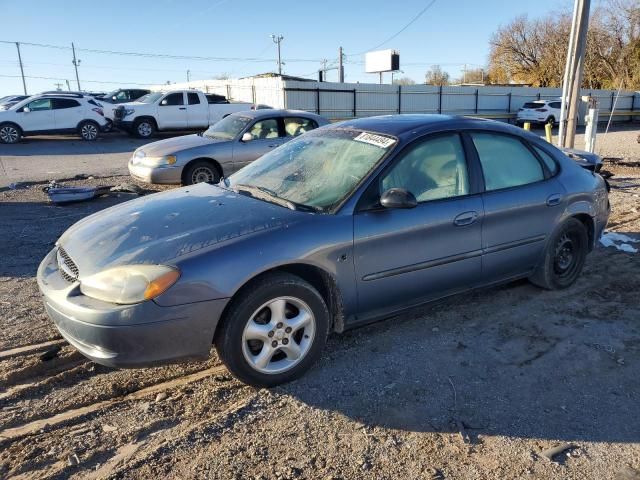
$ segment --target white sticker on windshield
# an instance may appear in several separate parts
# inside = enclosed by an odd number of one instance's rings
[[[373,145],[382,148],[387,148],[395,143],[396,141],[395,139],[379,135],[363,132],[353,139],[354,140]]]

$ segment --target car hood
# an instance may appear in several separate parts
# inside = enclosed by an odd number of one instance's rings
[[[559,149],[566,155],[577,163],[584,168],[592,170],[598,171],[602,165],[602,158],[598,155],[594,153],[572,148],[563,147]]]
[[[305,214],[208,184],[200,184],[155,194],[129,201],[87,217],[69,228],[60,238],[57,243],[75,263],[82,278],[110,267],[129,264],[170,264],[177,257],[222,243],[235,241],[241,237],[288,226],[303,218]]]
[[[176,153],[180,151],[205,145],[210,145],[216,143],[221,143],[226,142],[229,140],[217,139],[213,139],[203,135],[193,134],[184,136],[170,138],[150,143],[138,149],[138,152],[144,152],[146,156],[161,156]]]

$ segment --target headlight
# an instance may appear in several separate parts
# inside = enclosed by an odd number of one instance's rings
[[[176,163],[177,159],[175,155],[166,155],[168,156],[156,157],[144,157],[139,161],[142,165],[150,167],[167,166],[172,165]]]
[[[160,265],[128,265],[109,269],[81,280],[80,289],[83,294],[96,299],[119,304],[132,304],[155,298],[172,286],[180,278],[180,272],[176,268]]]
[[[124,109],[124,116],[128,116],[134,113],[136,111],[133,109]]]

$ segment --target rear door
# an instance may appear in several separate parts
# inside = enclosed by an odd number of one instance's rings
[[[287,141],[308,131],[318,128],[317,123],[313,120],[308,118],[300,117],[283,117],[284,127]]]
[[[419,204],[412,209],[397,209],[373,208],[356,213],[354,217],[354,258],[357,281],[360,314],[364,317],[375,317],[430,300],[474,286],[481,281],[481,229],[483,210],[481,194],[469,174],[470,170],[466,157],[461,136],[456,132],[427,137],[415,142],[407,148],[372,188],[377,188],[376,196],[391,188],[401,188],[413,193]]]
[[[253,138],[248,141],[236,140],[233,149],[233,157],[234,169],[239,169],[250,163],[271,150],[281,145],[285,140],[284,131],[281,118],[276,117],[259,119],[246,128],[245,133],[250,133]]]
[[[55,130],[55,122],[52,104],[52,99],[48,98],[40,98],[30,102],[16,112],[17,122],[23,130],[27,132],[32,131],[44,131]]]
[[[184,92],[175,92],[167,94],[159,103],[157,122],[160,129],[186,129],[188,124],[187,117],[187,110],[185,103]]]
[[[507,134],[476,131],[469,134],[483,172],[485,187],[483,196],[484,216],[482,235],[483,257],[482,261],[483,279],[488,283],[522,275],[532,271],[541,260],[546,241],[558,222],[563,210],[565,190],[536,151],[525,140]]]
[[[195,92],[187,92],[187,104],[188,102],[187,115],[188,126],[190,129],[207,128],[209,124],[208,104],[204,102],[204,96],[203,98]]]
[[[77,100],[70,98],[52,98],[56,129],[75,129],[78,125],[85,117],[84,112],[84,108]]]

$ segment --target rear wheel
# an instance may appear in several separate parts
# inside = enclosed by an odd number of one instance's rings
[[[219,356],[234,376],[248,384],[259,387],[270,387],[290,381],[302,375],[318,359],[326,342],[329,326],[329,312],[323,299],[315,288],[297,276],[281,273],[275,273],[266,276],[252,284],[233,300],[216,336],[215,343]]]
[[[146,139],[152,137],[155,133],[156,129],[156,125],[152,120],[146,119],[142,119],[136,121],[133,126],[133,130],[135,135],[139,138]]]
[[[205,160],[192,162],[187,168],[183,176],[183,185],[190,185],[200,183],[218,183],[220,180],[220,175],[215,165]]]
[[[96,140],[98,136],[100,131],[100,127],[96,122],[90,121],[83,121],[79,126],[79,133],[82,139],[86,141],[92,141]]]
[[[580,274],[584,265],[588,251],[588,234],[583,223],[572,217],[564,223],[553,235],[548,242],[543,260],[530,279],[532,283],[546,289],[553,290],[567,288],[575,282]]]
[[[19,127],[13,124],[2,124],[0,127],[0,143],[9,144],[17,143],[21,139],[22,133]]]

